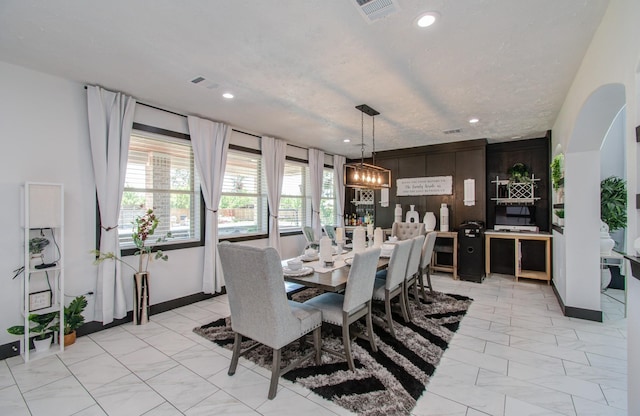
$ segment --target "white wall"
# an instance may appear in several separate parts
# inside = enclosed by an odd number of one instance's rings
[[[626,154],[626,175],[630,189],[638,189],[639,179],[637,174],[638,150],[635,141],[635,126],[640,124],[638,85],[636,79],[640,61],[640,27],[637,23],[640,19],[640,3],[636,0],[617,0],[611,2],[578,71],[553,128],[554,147],[559,141],[564,149],[570,149],[573,144],[569,140],[581,140],[580,135],[575,134],[581,127],[578,122],[578,116],[590,95],[601,87],[610,84],[621,84],[624,89],[624,99],[627,111],[627,118],[624,130],[627,149],[631,149]],[[629,371],[628,384],[628,414],[640,414],[640,397],[636,394],[640,389],[640,356],[632,352],[640,350],[640,315],[629,313],[628,324],[628,363]],[[599,253],[589,246],[589,254],[583,250],[582,241],[577,244],[569,244],[571,233],[579,232],[577,227],[571,227],[571,222],[576,212],[569,209],[570,199],[568,191],[565,200],[566,223],[565,232],[566,243],[567,281],[577,281],[582,277],[570,274],[569,264],[579,260],[578,251],[583,251],[582,259],[588,256],[597,257]],[[629,192],[629,219],[627,241],[627,248],[638,235],[638,212],[635,208],[635,194]],[[635,282],[629,282],[628,299],[629,311],[637,310],[640,303],[640,285]],[[587,221],[583,226],[590,227],[597,221],[597,217]],[[572,167],[566,163],[567,175]],[[567,283],[567,297],[569,297],[570,284]],[[585,207],[575,206],[576,211]]]
[[[65,189],[65,291],[70,297],[95,290],[97,272],[90,250],[95,249],[96,233],[96,199],[88,135],[86,96],[84,85],[12,65],[0,62],[0,132],[5,150],[0,161],[1,176],[0,189],[4,202],[0,207],[0,262],[2,269],[3,288],[0,292],[0,346],[18,339],[3,329],[22,322],[20,312],[21,278],[11,280],[12,271],[22,265],[23,234],[19,224],[21,200],[19,187],[27,181],[64,183]],[[168,251],[169,261],[151,264],[151,305],[201,292],[203,248]],[[137,106],[134,119],[138,122],[181,132],[188,132],[186,118],[143,106]],[[282,239],[283,256],[291,257],[302,252],[304,245],[304,236],[296,235]],[[232,143],[251,147],[260,142],[256,137],[234,132]],[[288,152],[299,158],[307,159],[306,150],[289,146]],[[131,280],[125,278],[127,302],[131,311],[132,299]],[[93,319],[94,298],[89,296],[89,305],[85,313],[88,322]],[[267,239],[249,242],[257,246],[267,246]],[[327,163],[331,163],[331,158],[327,156]]]

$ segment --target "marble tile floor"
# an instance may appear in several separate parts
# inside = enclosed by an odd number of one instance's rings
[[[475,300],[443,357],[427,389],[413,410],[412,415],[480,416],[575,415],[626,415],[626,322],[620,302],[603,300],[604,324],[563,317],[551,287],[541,282],[522,280],[516,283],[510,276],[493,275],[481,284],[452,280],[448,274],[435,274],[433,278],[435,290],[472,296]],[[267,400],[269,372],[243,359],[234,377],[226,375],[231,353],[192,333],[192,328],[228,314],[227,297],[222,296],[150,317],[152,322],[143,326],[125,325],[82,337],[64,352],[25,364],[19,356],[0,361],[0,416],[23,415],[142,415],[153,416],[176,415],[345,415],[349,412],[283,379],[275,400]]]

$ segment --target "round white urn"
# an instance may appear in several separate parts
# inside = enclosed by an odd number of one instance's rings
[[[427,212],[424,217],[424,220],[425,228],[427,232],[434,231],[436,226],[436,217],[434,213],[432,212]]]

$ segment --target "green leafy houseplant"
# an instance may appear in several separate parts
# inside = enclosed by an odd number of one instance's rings
[[[564,156],[562,152],[554,157],[550,166],[551,167],[551,171],[552,185],[554,190],[556,190],[563,186],[564,182],[563,172]]]
[[[57,322],[54,323],[58,316],[58,312],[52,312],[40,315],[38,314],[30,314],[27,319],[34,324],[30,326],[29,332],[35,334],[37,340],[43,340],[47,338],[52,331],[57,331],[58,326],[59,326]],[[16,325],[18,326],[13,326],[7,329],[7,332],[14,335],[24,335],[25,329],[23,325]]]
[[[611,176],[601,181],[601,220],[607,224],[610,232],[618,229],[625,228],[627,224],[627,195],[626,180],[615,176]]]
[[[519,183],[527,183],[531,182],[531,179],[529,169],[525,164],[518,162],[508,169],[507,174],[508,172],[510,182]]]
[[[49,240],[45,238],[41,237],[34,237],[29,240],[29,252],[32,254],[40,254],[49,243]]]
[[[87,301],[85,296],[78,296],[70,302],[70,304],[64,308],[64,326],[63,331],[64,335],[69,335],[83,324],[84,324],[85,320],[84,316],[82,314],[87,305]]]
[[[152,209],[148,209],[144,215],[138,217],[132,222],[133,226],[133,231],[132,235],[133,241],[136,247],[134,254],[139,256],[139,265],[137,270],[132,266],[125,262],[113,252],[103,253],[98,250],[90,251],[97,257],[93,264],[98,264],[106,260],[117,260],[129,267],[137,273],[147,272],[149,263],[153,259],[167,261],[169,257],[158,249],[152,257],[153,246],[147,244],[149,237],[153,236],[159,222]],[[168,232],[166,236],[157,238],[156,244],[164,241],[172,235]]]
[[[564,219],[565,212],[564,209],[557,209],[559,210],[555,210],[555,213],[558,218]]]

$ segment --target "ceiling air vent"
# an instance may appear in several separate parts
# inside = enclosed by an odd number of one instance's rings
[[[353,0],[355,5],[367,23],[372,23],[377,20],[381,19],[399,10],[398,0]]]
[[[461,133],[462,129],[461,128],[457,128],[457,129],[444,130],[443,133],[446,134],[454,134]]]
[[[215,89],[219,87],[218,83],[211,82],[202,76],[197,76],[190,80],[190,82],[194,84],[205,88],[210,90]]]

